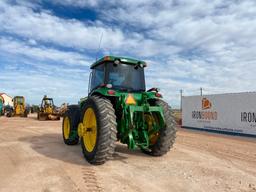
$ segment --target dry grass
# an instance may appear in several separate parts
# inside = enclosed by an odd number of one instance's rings
[[[182,114],[180,110],[178,109],[173,109],[174,116],[177,123],[180,124],[181,124]]]

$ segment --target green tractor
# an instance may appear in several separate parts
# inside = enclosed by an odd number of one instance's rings
[[[89,163],[98,165],[104,163],[111,158],[115,150],[116,141],[127,144],[129,149],[140,149],[145,153],[154,156],[161,156],[167,153],[173,145],[176,137],[176,124],[172,113],[167,103],[162,100],[162,96],[157,88],[153,88],[146,91],[145,85],[144,68],[147,66],[145,62],[129,58],[110,56],[106,56],[95,62],[91,67],[91,71],[89,82],[89,92],[88,97],[81,99],[78,105],[70,105],[64,115],[62,126],[63,139],[65,144],[70,145],[74,145],[81,141],[81,145],[84,156]]]

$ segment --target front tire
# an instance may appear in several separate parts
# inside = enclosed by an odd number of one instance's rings
[[[115,148],[115,143],[117,139],[116,135],[117,133],[117,126],[115,112],[113,107],[111,103],[108,99],[95,96],[91,96],[86,100],[82,110],[80,122],[81,122],[83,129],[83,134],[81,138],[81,145],[84,156],[89,163],[97,165],[105,163],[109,159],[111,158],[114,152]]]
[[[12,117],[13,112],[11,111],[9,111],[6,113],[6,117],[10,118],[11,117]]]

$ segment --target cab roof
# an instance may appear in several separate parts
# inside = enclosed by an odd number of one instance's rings
[[[122,64],[123,63],[129,64],[133,65],[142,64],[145,66],[146,66],[146,62],[139,60],[134,59],[125,57],[111,56],[105,56],[103,57],[92,64],[90,68],[92,69],[92,68],[96,67],[96,66],[101,64],[107,61],[111,61],[120,60]]]
[[[47,98],[43,98],[43,100],[53,100],[53,98],[51,98],[45,97]]]
[[[24,96],[16,96],[13,98],[24,98]]]

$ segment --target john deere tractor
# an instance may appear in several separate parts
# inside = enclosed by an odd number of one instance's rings
[[[128,58],[111,56],[107,56],[100,59],[91,65],[91,71],[89,82],[89,92],[88,97],[81,99],[78,105],[70,105],[64,115],[62,128],[64,143],[68,145],[73,145],[78,144],[80,139],[83,153],[87,161],[92,164],[102,164],[112,157],[116,146],[116,141],[126,144],[130,150],[138,148],[148,155],[157,156],[161,156],[167,153],[173,145],[176,137],[176,130],[175,121],[169,106],[163,100],[158,88],[152,88],[147,91],[145,87],[144,68],[147,66],[145,62]]]
[[[25,100],[26,99],[22,96],[15,96],[12,101],[13,101],[13,107],[6,107],[6,116],[9,117],[18,116],[23,117],[27,117],[29,112],[26,107]]]
[[[55,106],[52,98],[49,98],[45,95],[42,100],[41,105],[37,114],[37,119],[42,121],[47,120],[60,120],[60,116],[58,112],[57,113],[56,108]]]

